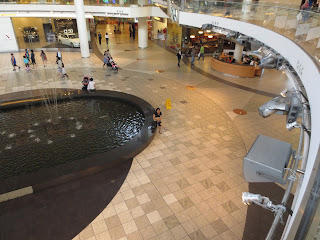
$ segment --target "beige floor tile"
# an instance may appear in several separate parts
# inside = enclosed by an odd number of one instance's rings
[[[140,235],[140,231],[136,231],[132,233],[127,235],[128,240],[143,240],[143,238],[141,234]]]
[[[161,221],[158,221],[152,224],[153,229],[154,229],[157,234],[158,235],[168,230],[168,228],[164,221],[163,220],[159,220]]]
[[[110,234],[112,240],[117,240],[122,238],[126,236],[126,235],[122,226],[121,225],[114,228],[109,230],[109,234]]]
[[[177,202],[177,200],[175,196],[171,193],[167,195],[163,197],[163,198],[168,205],[172,203]]]
[[[111,240],[111,237],[108,231],[106,231],[101,233],[100,233],[96,235],[96,240]]]
[[[153,228],[151,227],[153,226],[147,226],[147,227],[140,229],[140,232],[143,238],[143,239],[147,240],[152,238],[156,236],[157,235]]]
[[[134,232],[138,230],[137,226],[134,220],[130,220],[132,221],[129,221],[125,223],[122,224],[122,226],[126,234],[129,235],[129,234]]]
[[[119,213],[118,216],[121,223],[123,224],[129,221],[133,220],[133,218],[130,212],[131,211],[124,211],[126,212]]]
[[[139,217],[145,214],[144,213],[144,212],[141,206],[139,206],[130,210],[131,215],[134,219]]]
[[[175,227],[171,229],[170,229],[172,236],[173,234],[174,239],[181,239],[186,236],[187,236],[187,234],[183,227],[181,226],[183,225],[179,225]]]
[[[120,219],[119,219],[118,215],[115,215],[106,219],[105,220],[107,227],[109,230],[114,228],[120,225],[121,225]]]
[[[150,223],[148,219],[145,215],[142,216],[135,219],[136,224],[139,229],[146,227],[146,226],[150,225]]]
[[[152,225],[154,223],[161,220],[162,218],[157,210],[154,211],[147,214],[147,217]]]
[[[114,207],[117,214],[118,214],[120,213],[128,210],[128,208],[125,202],[120,202],[122,203],[115,204]]]
[[[104,232],[108,230],[106,223],[104,220],[98,222],[92,223],[92,227],[95,235],[100,234],[98,233]]]

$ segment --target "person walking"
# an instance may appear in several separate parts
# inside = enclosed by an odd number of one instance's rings
[[[61,60],[57,55],[56,59],[57,57],[57,61],[56,61],[58,65],[59,72],[61,72],[62,68],[62,61]]]
[[[198,59],[199,61],[201,57],[202,57],[204,61],[204,47],[202,44],[200,50]]]
[[[106,43],[108,46],[109,37],[108,33],[105,34]]]
[[[45,67],[46,67],[47,59],[47,57],[43,50],[41,50],[40,56],[41,56],[44,66]]]
[[[67,75],[66,70],[64,67],[64,65],[62,62],[62,78],[64,79],[66,76],[69,81],[69,76]]]
[[[191,55],[191,65],[194,65],[195,57],[196,56],[196,52],[194,48],[192,48]]]
[[[181,50],[179,50],[177,54],[178,62],[178,67],[180,67],[180,63],[182,56]]]
[[[101,46],[101,42],[102,36],[100,32],[98,34],[99,43]]]
[[[16,71],[15,67],[18,67],[20,71],[20,65],[19,67],[16,63],[16,60],[14,55],[15,54],[11,53],[11,62],[13,67],[13,71]]]
[[[56,56],[60,58],[61,62],[63,62],[62,59],[62,54],[60,50],[61,49],[58,49],[57,54]]]
[[[35,58],[35,55],[33,50],[31,50],[31,63],[33,66],[34,69],[36,64]]]
[[[103,67],[103,69],[105,65],[108,66],[107,63],[108,65],[109,59],[109,55],[107,51],[104,52],[103,64],[104,62]]]

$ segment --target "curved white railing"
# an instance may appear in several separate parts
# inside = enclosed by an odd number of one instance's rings
[[[284,231],[283,239],[293,239],[300,222],[304,209],[310,193],[310,186],[312,186],[320,160],[320,156],[317,155],[320,150],[320,124],[320,113],[319,108],[320,96],[319,92],[320,86],[320,71],[319,66],[313,57],[308,54],[303,48],[293,41],[278,33],[262,27],[249,23],[223,17],[220,17],[197,13],[181,12],[179,14],[179,24],[199,28],[204,24],[213,24],[218,27],[238,32],[251,37],[261,42],[270,47],[283,56],[288,61],[298,74],[304,86],[308,96],[311,112],[311,129],[312,133],[310,141],[308,158],[306,164],[305,174],[301,186],[300,191],[296,192],[295,197],[292,217],[288,220],[285,232]]]

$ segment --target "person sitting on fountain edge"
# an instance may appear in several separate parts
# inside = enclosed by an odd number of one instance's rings
[[[88,84],[87,88],[89,92],[95,92],[95,81],[94,83],[93,78],[90,78],[90,80]]]

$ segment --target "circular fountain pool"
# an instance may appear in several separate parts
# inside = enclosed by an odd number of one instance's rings
[[[97,161],[100,165],[104,160],[108,161],[115,156],[120,159],[119,152],[124,152],[129,149],[128,155],[134,148],[130,140],[135,139],[137,149],[141,144],[141,132],[148,131],[148,126],[145,126],[146,116],[146,111],[134,102],[105,94],[90,95],[81,93],[72,98],[62,97],[55,104],[53,100],[49,105],[46,101],[39,101],[35,104],[27,104],[23,106],[8,107],[0,112],[0,182],[13,177],[28,175],[46,170],[63,166],[67,166],[68,171],[61,171],[69,173],[71,168],[82,169],[95,166],[89,162]],[[148,123],[152,114],[148,114]],[[149,110],[147,112],[151,112],[152,107],[148,106]],[[129,97],[133,95],[121,94]],[[79,164],[86,165],[79,168]],[[81,162],[79,159],[86,160]]]

